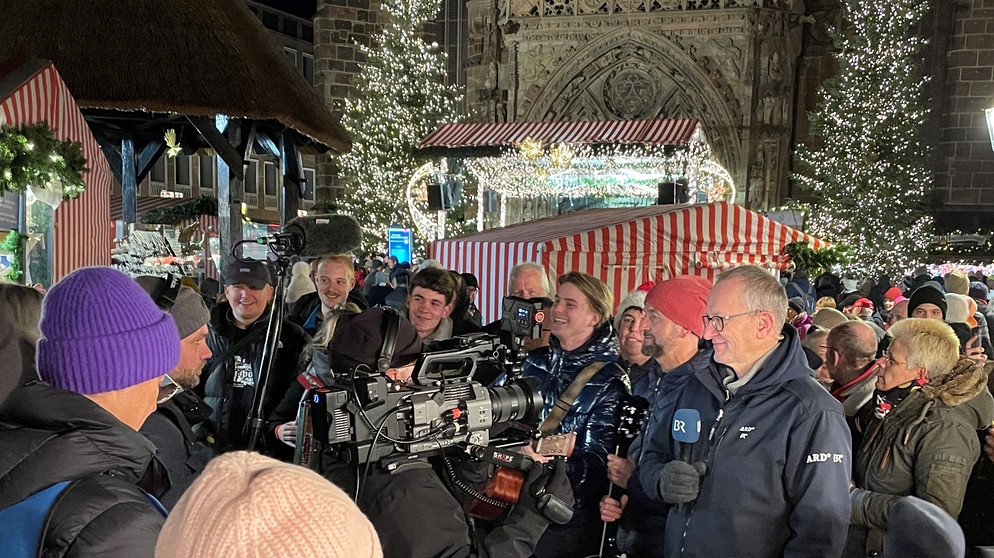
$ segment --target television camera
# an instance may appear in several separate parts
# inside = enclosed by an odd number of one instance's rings
[[[313,467],[322,461],[321,455],[330,452],[334,462],[354,464],[380,462],[385,467],[394,462],[404,462],[455,446],[466,448],[491,445],[489,430],[493,425],[513,421],[534,422],[543,404],[534,378],[520,378],[500,387],[488,388],[472,378],[480,363],[504,365],[506,348],[495,335],[473,334],[428,344],[417,360],[409,383],[395,382],[380,372],[363,365],[356,366],[346,374],[336,373],[330,385],[313,387],[302,402],[298,416],[301,433],[298,438],[295,462]]]

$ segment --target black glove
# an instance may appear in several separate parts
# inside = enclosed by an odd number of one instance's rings
[[[658,488],[661,499],[665,502],[672,504],[682,504],[694,501],[699,493],[700,480],[706,470],[705,462],[697,462],[692,464],[679,460],[673,460],[665,465],[660,474]]]
[[[527,507],[537,512],[549,521],[562,525],[567,523],[572,519],[575,500],[571,484],[566,474],[566,464],[564,459],[557,458],[547,463],[535,463],[530,469],[520,492],[518,505]]]

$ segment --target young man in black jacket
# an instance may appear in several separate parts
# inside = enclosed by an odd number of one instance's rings
[[[212,355],[205,365],[201,390],[204,400],[212,409],[211,417],[201,435],[217,453],[246,448],[245,428],[262,374],[262,360],[274,292],[273,283],[267,264],[261,261],[233,262],[225,277],[226,303],[217,305],[211,313],[207,343]],[[271,371],[261,419],[265,421],[281,400],[296,377],[299,358],[310,337],[297,325],[284,319]],[[292,451],[272,436],[265,436],[263,451],[283,460],[292,459]]]

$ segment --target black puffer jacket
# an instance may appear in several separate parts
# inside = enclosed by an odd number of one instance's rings
[[[205,365],[202,380],[201,394],[205,403],[214,411],[202,430],[217,453],[243,448],[242,431],[254,398],[254,386],[235,390],[235,358],[252,366],[255,386],[258,384],[269,318],[269,310],[243,331],[234,325],[230,305],[220,304],[212,310],[207,343],[213,354]],[[280,338],[280,344],[275,356],[262,419],[266,420],[282,399],[297,375],[298,361],[310,338],[299,326],[284,320]],[[268,434],[264,441],[268,453],[283,459],[292,458],[292,450]],[[228,355],[228,349],[247,336],[252,339],[232,355]]]
[[[0,410],[0,508],[6,508],[49,486],[62,481],[83,479],[66,490],[52,511],[52,517],[45,539],[43,555],[47,558],[62,557],[140,558],[153,556],[156,539],[165,519],[152,505],[138,485],[154,457],[155,449],[151,442],[82,395],[58,389],[41,382],[34,382],[16,390]]]

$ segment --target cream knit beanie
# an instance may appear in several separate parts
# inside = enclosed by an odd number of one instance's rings
[[[297,465],[284,463],[251,452],[231,452],[215,458],[179,500],[167,519],[158,537],[155,558],[274,558],[284,556],[298,558],[381,558],[382,552],[377,535],[372,525],[346,493],[313,471]]]

